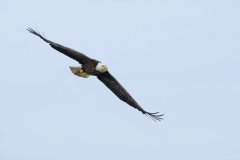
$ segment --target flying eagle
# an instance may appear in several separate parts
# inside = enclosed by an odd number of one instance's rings
[[[163,114],[159,115],[159,112],[151,113],[144,110],[133,98],[119,82],[109,73],[107,65],[102,64],[100,61],[91,58],[82,53],[79,52],[54,42],[47,39],[37,32],[31,28],[26,29],[31,33],[39,37],[46,42],[53,48],[58,51],[73,59],[77,61],[81,64],[79,67],[69,67],[72,72],[72,73],[80,77],[86,78],[91,75],[91,76],[95,76],[109,88],[119,99],[125,102],[136,109],[137,109],[144,114],[151,117],[154,120],[162,120],[162,118]]]

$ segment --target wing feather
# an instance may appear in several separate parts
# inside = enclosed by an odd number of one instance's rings
[[[87,62],[91,61],[91,58],[90,58],[84,54],[75,50],[72,49],[59,44],[49,40],[42,36],[42,35],[31,28],[26,29],[31,33],[39,37],[46,42],[49,43],[50,46],[58,51],[75,60],[82,64],[86,63]]]
[[[107,71],[108,72],[101,73],[97,78],[107,86],[119,99],[125,102],[136,109],[137,109],[142,112],[142,113],[147,115],[151,117],[152,119],[157,120],[161,120],[162,118],[160,117],[164,115],[158,115],[158,112],[154,113],[151,113],[146,111],[142,108],[140,106],[134,99],[120,83]]]

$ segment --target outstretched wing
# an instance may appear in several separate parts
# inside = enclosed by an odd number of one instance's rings
[[[82,64],[83,64],[92,60],[92,59],[87,56],[84,54],[67,47],[61,45],[57,43],[51,41],[42,36],[42,35],[31,28],[26,29],[31,33],[39,37],[46,42],[49,43],[50,46],[58,51],[75,60]]]
[[[132,97],[124,88],[108,71],[101,73],[97,78],[107,86],[117,97],[131,106],[137,109],[143,113],[144,114],[148,115],[155,120],[159,120],[163,119],[160,117],[164,115],[158,115],[158,112],[154,113],[151,113],[146,111],[142,108],[140,106]]]

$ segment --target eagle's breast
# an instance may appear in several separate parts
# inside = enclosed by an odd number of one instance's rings
[[[96,67],[100,62],[96,60],[93,60],[89,62],[82,65],[83,70],[87,73],[87,74],[96,76],[100,74],[100,73],[96,68]]]

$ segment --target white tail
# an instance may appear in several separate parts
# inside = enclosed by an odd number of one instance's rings
[[[77,76],[85,78],[88,78],[90,76],[85,72],[83,71],[82,67],[75,67],[71,66],[69,67],[72,73]]]

